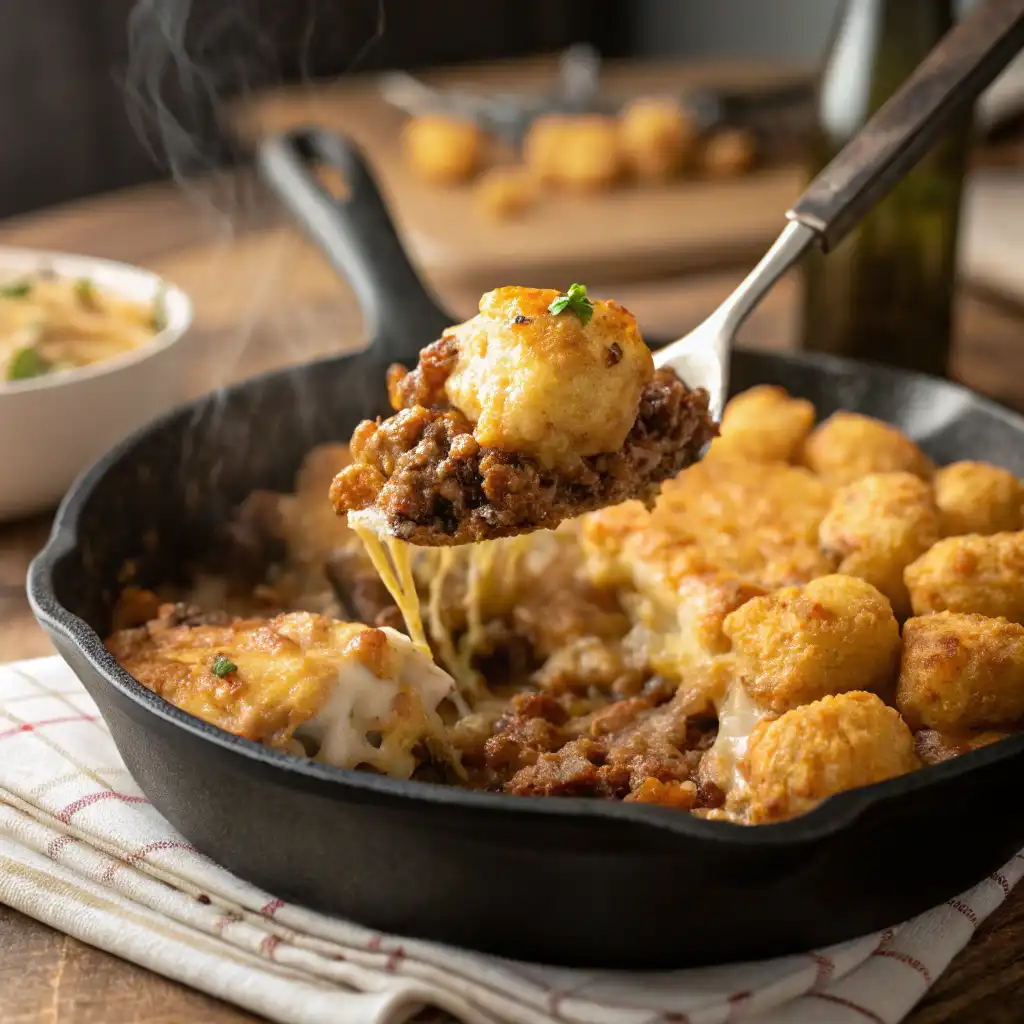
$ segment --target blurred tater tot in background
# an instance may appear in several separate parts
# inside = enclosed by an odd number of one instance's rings
[[[1002,532],[1020,531],[1024,526],[1024,488],[1014,474],[1000,467],[977,461],[964,461],[951,464],[937,471],[934,479],[935,499],[941,515],[942,534],[947,537],[968,534],[987,535]]]
[[[555,183],[558,177],[559,157],[560,150],[565,146],[568,133],[569,117],[551,114],[539,117],[533,121],[528,130],[524,141],[523,152],[525,164],[533,178],[539,183],[549,185]]]
[[[803,399],[793,399],[783,388],[771,385],[758,385],[747,390],[730,400],[724,410],[719,437],[712,442],[709,454],[741,458],[756,462],[791,462],[795,460],[807,435],[813,427],[816,416],[814,404]]]
[[[482,175],[476,186],[476,201],[478,209],[486,216],[494,220],[505,221],[520,218],[530,211],[536,204],[538,196],[536,183],[525,169],[514,167],[494,168]]]
[[[556,116],[538,118],[529,129],[524,145],[524,155],[527,165],[537,180],[573,191],[588,193],[604,191],[614,186],[621,178],[623,167],[617,124],[613,119],[598,115],[587,115],[572,118]]]
[[[599,116],[587,116],[570,121],[570,133],[566,147],[560,151],[557,182],[563,187],[580,192],[594,192],[606,190],[616,184],[621,176],[623,168],[616,123],[612,119]]]
[[[667,181],[675,176],[694,156],[697,138],[697,130],[692,118],[685,112],[677,101],[669,97],[644,97],[631,102],[622,113],[619,126],[619,137],[624,159],[630,171],[640,180],[655,182]]]
[[[930,485],[909,472],[869,474],[839,489],[819,529],[819,539],[823,552],[839,559],[837,571],[867,580],[889,599],[897,618],[906,618],[910,613],[910,600],[904,580],[904,568],[926,551],[939,539],[939,515]]]
[[[881,421],[858,413],[839,411],[829,417],[808,435],[803,452],[804,464],[831,485],[840,486],[872,473],[908,472],[929,481],[934,473],[933,464],[918,446],[897,428]]]
[[[461,184],[473,178],[485,163],[487,154],[487,138],[484,132],[473,122],[435,115],[425,115],[409,119],[403,131],[402,143],[407,162],[419,177],[433,184],[446,185]]]
[[[700,157],[700,166],[707,177],[722,179],[740,177],[752,170],[757,160],[757,150],[755,141],[750,132],[742,129],[729,128],[720,130],[711,135],[704,143]]]

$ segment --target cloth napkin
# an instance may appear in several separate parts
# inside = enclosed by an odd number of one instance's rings
[[[1022,854],[970,891],[901,926],[809,954],[721,967],[644,974],[575,971],[513,962],[430,943],[383,934],[285,902],[238,879],[203,856],[165,822],[129,777],[94,703],[59,657],[0,666],[0,901],[92,945],[269,1018],[286,1024],[401,1024],[427,1007],[440,1008],[466,1024],[709,1024],[740,1020],[768,1024],[858,1024],[900,1021],[1024,873]]]

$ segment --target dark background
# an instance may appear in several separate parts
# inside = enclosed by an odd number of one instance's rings
[[[838,0],[0,0],[0,217],[165,175],[168,170],[168,140],[176,170],[197,173],[234,155],[217,132],[216,101],[245,89],[385,67],[417,68],[433,64],[555,51],[575,42],[592,42],[605,57],[659,55],[813,58],[819,54]],[[386,30],[378,39],[379,5],[385,8]]]
[[[377,39],[379,12],[376,0],[148,0],[0,0],[0,217],[166,174],[169,139],[176,168],[191,174],[232,155],[219,136],[214,112],[217,98],[273,84],[374,68],[407,67],[555,50],[577,41],[591,41],[606,55],[619,55],[629,50],[629,0],[385,0],[386,32]]]

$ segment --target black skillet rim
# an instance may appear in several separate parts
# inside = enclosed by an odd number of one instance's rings
[[[99,633],[58,601],[52,579],[55,566],[80,548],[79,521],[81,511],[104,476],[146,436],[160,431],[186,412],[211,399],[205,395],[161,415],[117,444],[80,475],[60,504],[46,544],[32,562],[27,575],[27,596],[36,619],[72,643],[104,681],[149,713],[200,738],[282,773],[282,781],[335,786],[358,799],[379,798],[400,803],[441,805],[471,813],[503,813],[530,816],[605,820],[627,826],[642,826],[689,839],[752,846],[780,847],[817,842],[839,832],[874,806],[904,798],[921,789],[1024,755],[1024,733],[884,782],[839,794],[805,815],[787,821],[753,827],[703,819],[656,806],[580,798],[526,799],[421,782],[400,780],[339,768],[285,754],[225,731],[187,713],[149,691],[122,668],[104,646]],[[965,393],[972,401],[1024,433],[1024,417],[958,383],[828,355],[753,351],[750,356],[780,360],[800,366],[847,372],[854,369],[888,376],[892,380],[930,380]],[[296,368],[275,369],[229,386],[218,394],[232,394],[257,386],[265,380],[294,372]],[[364,355],[367,350],[303,364],[303,370],[331,365]]]

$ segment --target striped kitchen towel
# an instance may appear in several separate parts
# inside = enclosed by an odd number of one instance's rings
[[[468,1024],[710,1024],[738,1020],[769,1024],[858,1024],[901,1021],[982,922],[1006,898],[1024,870],[1021,855],[968,892],[899,927],[808,954],[755,963],[637,975],[618,972],[584,972],[518,963],[374,931],[285,902],[240,880],[205,858],[163,820],[131,780],[96,708],[72,672],[56,657],[0,667],[0,901],[90,944],[271,1019],[290,1024],[401,1024],[423,1008],[435,1007]]]

